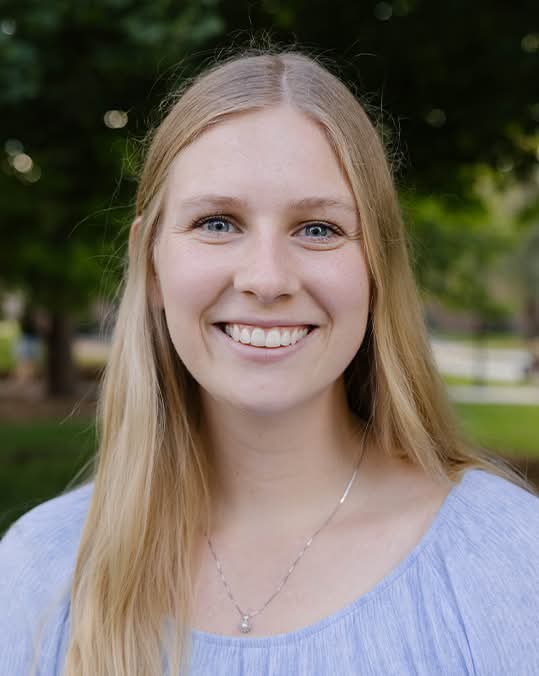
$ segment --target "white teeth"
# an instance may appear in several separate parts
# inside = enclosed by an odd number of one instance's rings
[[[266,342],[265,337],[264,330],[259,328],[255,328],[251,334],[250,341],[251,345],[260,347],[264,347]]]
[[[268,333],[265,339],[265,347],[272,348],[281,346],[281,337],[280,333],[278,329],[271,329]],[[253,332],[253,338],[255,333]]]
[[[266,330],[260,327],[246,327],[245,325],[231,324],[226,324],[224,330],[234,341],[259,347],[274,348],[282,346],[293,345],[307,335],[308,331],[306,327],[293,329],[276,327]]]

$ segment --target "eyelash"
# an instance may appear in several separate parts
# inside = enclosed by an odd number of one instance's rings
[[[329,229],[334,235],[330,237],[322,237],[308,238],[316,241],[327,242],[333,239],[333,236],[343,236],[343,231],[335,225],[331,225],[322,221],[315,221],[303,225],[301,229],[304,229],[308,227],[319,226]],[[215,216],[205,217],[194,221],[190,227],[190,230],[199,229],[204,225],[213,221],[221,221],[234,225],[229,217],[220,215],[213,215]],[[212,234],[221,234],[215,232]],[[230,234],[225,232],[224,234]]]

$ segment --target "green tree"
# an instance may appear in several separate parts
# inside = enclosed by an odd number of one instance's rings
[[[145,134],[148,113],[171,83],[158,75],[174,72],[168,69],[223,29],[215,1],[187,0],[177,4],[166,0],[103,0],[45,3],[38,0],[3,0],[0,18],[0,99],[4,152],[0,182],[2,245],[0,249],[0,275],[5,283],[25,289],[33,302],[47,307],[51,319],[48,337],[48,390],[53,396],[71,392],[74,380],[71,354],[72,320],[102,288],[105,261],[113,260],[120,227],[126,223],[133,197],[133,183],[125,164],[127,134],[136,139]]]
[[[511,224],[497,218],[479,198],[473,203],[451,205],[434,197],[419,198],[415,195],[403,198],[405,213],[408,218],[412,258],[418,282],[425,295],[440,300],[447,306],[468,312],[476,318],[477,333],[480,337],[489,324],[507,317],[510,309],[507,303],[497,299],[493,284],[494,273],[514,248],[515,234]]]

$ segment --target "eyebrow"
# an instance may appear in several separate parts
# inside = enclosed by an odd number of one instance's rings
[[[212,207],[221,209],[225,208],[248,209],[248,201],[237,197],[214,194],[205,194],[185,199],[180,201],[179,206],[183,208]],[[292,209],[298,210],[302,210],[318,208],[338,208],[352,213],[357,216],[358,211],[356,207],[348,201],[339,198],[327,197],[306,197],[296,201],[289,202],[287,206]]]

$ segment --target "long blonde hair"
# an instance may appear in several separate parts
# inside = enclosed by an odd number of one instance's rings
[[[355,194],[362,225],[361,237],[370,271],[373,292],[368,329],[363,345],[344,374],[350,409],[369,424],[371,439],[383,453],[409,459],[433,476],[458,480],[463,470],[475,467],[491,471],[527,488],[526,482],[509,467],[462,441],[430,352],[418,296],[409,263],[402,220],[390,169],[378,134],[359,102],[342,82],[313,59],[295,51],[267,51],[238,55],[207,70],[176,95],[164,120],[153,135],[139,185],[136,211],[140,221],[134,238],[109,361],[104,378],[98,412],[100,442],[93,493],[79,549],[71,597],[71,633],[63,676],[156,676],[167,665],[174,674],[189,663],[194,574],[192,567],[196,534],[210,522],[209,457],[202,438],[198,386],[177,356],[167,330],[163,313],[151,300],[156,282],[153,259],[168,169],[179,152],[209,126],[236,113],[287,104],[315,120],[325,131]]]

